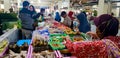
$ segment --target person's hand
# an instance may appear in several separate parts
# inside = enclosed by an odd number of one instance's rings
[[[65,43],[66,45],[69,40],[70,42],[70,38],[71,37],[67,36],[62,38],[65,40],[61,43],[65,45]]]
[[[33,26],[36,27],[38,26],[38,22],[34,22]]]
[[[87,32],[87,35],[91,36],[93,40],[94,39],[99,39],[99,38],[96,33],[92,32]]]

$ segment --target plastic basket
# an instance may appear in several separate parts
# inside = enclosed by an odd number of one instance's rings
[[[65,34],[50,34],[50,37],[57,36],[68,36]]]
[[[21,46],[25,43],[27,43],[29,46],[31,42],[31,40],[19,40],[17,43],[18,46]]]
[[[87,40],[86,35],[85,33],[82,33],[78,36],[80,36],[84,39],[82,40]],[[68,35],[72,38],[70,39],[73,40],[73,37],[77,35],[73,34],[70,34]]]
[[[50,40],[48,41],[53,42],[63,42],[63,40],[62,36],[68,36],[65,34],[51,34],[50,36]]]
[[[65,48],[65,45],[61,44],[63,43],[55,42],[49,42],[50,47],[54,50],[61,50]],[[54,45],[58,45],[59,46],[54,46]]]

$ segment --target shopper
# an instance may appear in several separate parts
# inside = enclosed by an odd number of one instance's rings
[[[74,12],[73,11],[69,11],[68,16],[72,19],[70,20],[74,20],[75,19]]]
[[[72,28],[72,20],[70,19],[65,11],[63,11],[62,10],[61,15],[64,19],[63,24],[71,28]]]
[[[120,36],[116,36],[118,32],[119,29],[119,22],[118,19],[116,19],[115,17],[112,16],[112,15],[109,15],[109,14],[104,14],[98,17],[98,18],[94,19],[95,26],[96,25],[97,29],[96,29],[96,34],[91,32],[88,32],[88,34],[90,34],[91,36],[95,38],[99,38],[99,39],[110,39],[111,41],[115,42],[115,44],[117,44],[120,49],[120,44],[119,43],[120,42]],[[96,35],[95,37],[94,35]],[[98,36],[98,37],[97,37]]]
[[[44,16],[45,10],[46,9],[42,8],[40,9],[40,13],[39,13],[35,16],[32,18],[37,18],[39,22],[45,21],[44,20]]]
[[[35,7],[32,5],[31,6],[30,4],[29,9],[31,12],[31,13],[33,17],[36,13]]]
[[[31,6],[30,4],[29,9],[31,12],[31,17],[34,19],[34,25],[33,23],[34,31],[38,25],[38,23],[37,18],[33,18],[33,17],[37,15],[35,8],[32,4]]]
[[[90,24],[88,23],[86,15],[83,13],[81,13],[77,15],[77,19],[78,19],[80,23],[79,27],[79,31],[85,33],[89,31],[90,31]]]
[[[87,16],[87,15],[85,11],[81,12],[85,15],[86,18]]]
[[[23,36],[26,36],[22,38],[30,39],[31,38],[31,34],[33,30],[34,19],[30,16],[32,16],[31,11],[27,8],[29,8],[29,4],[31,4],[27,1],[24,1],[23,3],[23,7],[21,11],[20,9],[19,15],[20,21],[21,19],[22,28],[22,32]]]
[[[61,22],[61,17],[59,13],[60,12],[56,12],[55,19],[56,21]]]
[[[11,13],[15,12],[13,10],[13,8],[12,6],[9,10],[10,14]]]

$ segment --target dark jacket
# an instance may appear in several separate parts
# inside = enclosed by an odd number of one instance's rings
[[[3,33],[2,28],[2,23],[0,19],[0,35],[4,34]]]
[[[29,9],[23,8],[19,13],[19,18],[21,19],[22,25],[23,30],[24,29],[33,30],[34,19],[30,16],[32,15],[31,11],[27,10]]]

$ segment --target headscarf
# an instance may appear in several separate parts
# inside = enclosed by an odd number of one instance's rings
[[[59,12],[56,12],[55,19],[56,21],[60,22],[61,20],[61,18]]]
[[[76,19],[74,18],[76,17],[73,17],[74,12],[70,11],[69,11],[68,15],[71,19],[72,20]]]
[[[87,18],[84,13],[80,13],[79,15],[78,13],[77,19],[78,19],[80,23],[79,27],[79,31],[85,33],[89,31],[90,31],[90,25],[87,20]]]
[[[84,14],[87,18],[87,15],[85,11],[81,12],[84,13]]]
[[[116,36],[118,32],[119,26],[119,21],[114,17],[108,14],[104,14],[94,19],[94,22],[97,27],[97,31],[99,31],[97,33],[100,38],[103,38],[109,36]]]

